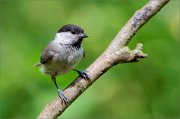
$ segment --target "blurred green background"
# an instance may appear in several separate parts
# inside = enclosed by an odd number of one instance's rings
[[[33,65],[38,62],[41,51],[54,37],[57,30],[62,26],[70,23],[80,25],[90,37],[83,42],[83,46],[86,52],[86,56],[77,67],[77,69],[85,69],[103,52],[122,26],[123,26],[136,10],[142,7],[149,0],[60,0],[0,0],[0,59],[1,63],[0,68],[0,118],[35,118],[47,103],[54,99],[57,95],[56,89],[51,81],[49,76],[43,75],[38,68],[34,68]],[[144,59],[137,63],[122,64],[114,67],[106,73],[87,90],[62,114],[61,118],[124,118],[128,119],[141,118],[179,118],[179,112],[180,101],[179,94],[180,65],[179,44],[179,1],[173,0],[167,5],[140,30],[133,38],[129,45],[133,49],[138,42],[144,43],[144,52],[149,53],[149,58]],[[58,83],[63,90],[77,75],[75,72],[71,71],[63,76],[58,77]]]

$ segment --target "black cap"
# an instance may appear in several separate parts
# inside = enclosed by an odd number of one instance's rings
[[[59,29],[57,33],[64,32],[71,32],[73,34],[77,34],[84,33],[84,30],[80,27],[76,25],[70,24],[66,24],[68,25],[65,25]]]

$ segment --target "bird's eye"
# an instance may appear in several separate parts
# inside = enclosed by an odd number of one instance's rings
[[[75,31],[71,31],[72,34],[75,34]]]

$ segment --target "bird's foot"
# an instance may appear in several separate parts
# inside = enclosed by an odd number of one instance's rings
[[[58,89],[58,95],[61,99],[62,100],[62,104],[65,104],[65,106],[68,102],[68,100],[66,96],[64,95],[62,90]]]
[[[81,77],[85,79],[90,80],[89,75],[83,71],[78,71],[80,70],[72,69],[75,71],[79,74],[79,77]]]

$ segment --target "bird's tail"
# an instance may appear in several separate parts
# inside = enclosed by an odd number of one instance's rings
[[[39,62],[35,64],[34,63],[34,67],[40,67],[41,65],[41,63]]]

